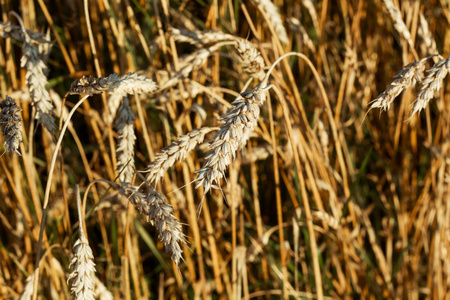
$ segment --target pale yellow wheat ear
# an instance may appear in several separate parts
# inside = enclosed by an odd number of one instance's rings
[[[136,138],[133,123],[135,120],[135,116],[130,107],[128,97],[123,97],[122,104],[118,110],[117,117],[115,124],[119,137],[116,150],[117,160],[117,164],[116,168],[119,173],[119,182],[131,182],[133,177],[135,168],[134,157],[134,147]]]
[[[203,47],[208,44],[218,43],[219,42],[229,40],[235,40],[238,38],[230,34],[227,34],[221,31],[216,30],[206,31],[201,31],[195,30],[193,31],[184,29],[170,28],[169,31],[169,36],[173,37],[176,42],[180,42],[189,43],[198,47]]]
[[[240,63],[242,67],[242,70],[251,76],[256,78],[261,81],[265,75],[264,70],[265,64],[264,60],[259,51],[255,45],[245,40],[238,40],[236,43],[236,52],[240,59]]]
[[[32,274],[27,277],[25,286],[19,298],[19,300],[31,300],[32,298],[33,293],[33,289],[34,271]]]
[[[45,64],[41,59],[41,54],[36,46],[31,43],[32,41],[25,28],[19,15],[14,12],[10,12],[18,19],[22,30],[21,34],[23,39],[23,45],[22,47],[23,55],[21,59],[21,67],[25,67],[26,71],[26,80],[30,93],[32,104],[36,111],[36,115],[35,117],[41,125],[42,124],[50,133],[57,129],[53,115],[53,107],[50,96],[45,86],[49,83],[45,74],[47,68]]]
[[[79,237],[75,243],[73,249],[73,256],[69,266],[72,270],[67,281],[67,282],[71,287],[71,293],[76,300],[94,300],[95,295],[94,290],[95,287],[93,275],[95,271],[94,257],[83,228],[84,228],[84,220],[82,211],[78,185],[76,185],[76,191],[75,189],[79,220]]]
[[[284,44],[288,44],[289,41],[288,36],[279,12],[278,8],[269,0],[254,0],[255,3],[260,10],[264,13],[273,29],[274,32],[277,36],[280,41]]]
[[[447,59],[442,59],[435,63],[431,69],[427,71],[427,76],[423,80],[421,84],[421,88],[417,98],[413,104],[410,114],[409,120],[417,113],[420,113],[427,106],[429,102],[434,96],[435,92],[438,92],[442,87],[443,82],[444,78],[448,75],[450,67],[450,54]]]
[[[11,97],[7,96],[4,100],[0,102],[0,120],[1,130],[3,134],[6,139],[4,143],[5,147],[5,152],[12,152],[18,154],[20,157],[19,146],[22,141],[22,118],[20,114],[22,110]]]

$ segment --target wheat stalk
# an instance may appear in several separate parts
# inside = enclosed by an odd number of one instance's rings
[[[120,186],[114,183],[110,183],[119,188],[119,193],[128,198],[131,203],[138,209],[140,213],[146,216],[147,220],[152,222],[158,230],[158,237],[165,246],[165,251],[169,253],[177,266],[182,258],[182,250],[179,243],[187,243],[183,233],[181,224],[173,214],[173,207],[165,201],[165,199],[152,188],[148,187],[150,192],[144,192],[137,187],[132,186],[128,183],[124,183]]]
[[[203,142],[205,134],[218,128],[205,127],[200,129],[195,129],[184,135],[178,137],[176,141],[164,148],[156,155],[154,159],[142,173],[148,173],[146,176],[146,180],[150,183],[157,182],[162,178],[169,168],[173,166],[178,161],[184,160],[189,153],[199,144]]]
[[[134,146],[136,137],[134,132],[133,123],[135,121],[135,117],[129,105],[129,101],[127,97],[123,97],[122,105],[120,107],[118,111],[118,116],[115,124],[119,137],[117,145],[116,153],[117,157],[117,166],[116,170],[120,172],[119,179],[120,182],[131,182],[133,177],[135,168],[134,159]]]
[[[96,78],[91,76],[83,76],[79,79],[74,81],[71,85],[71,87],[68,93],[71,94],[87,95],[91,96],[94,94],[101,94],[102,92],[115,93],[122,94],[120,95],[139,93],[152,93],[156,91],[158,87],[154,81],[144,75],[134,72],[119,76],[115,73],[105,77]]]
[[[6,139],[4,143],[5,147],[5,152],[12,152],[22,156],[18,150],[20,144],[22,140],[22,119],[20,113],[22,110],[11,97],[7,96],[4,100],[0,102],[0,106],[1,110],[0,115],[0,123],[2,132]]]
[[[421,84],[421,88],[417,98],[414,103],[410,113],[410,118],[416,114],[421,112],[428,104],[430,100],[434,97],[434,93],[440,90],[442,86],[443,80],[447,75],[449,71],[450,65],[450,54],[447,59],[442,59],[435,63],[431,69],[427,71],[428,73],[426,77],[422,80]]]
[[[71,285],[71,294],[74,295],[76,300],[94,300],[95,293],[94,292],[94,285],[93,274],[95,271],[95,265],[93,261],[94,258],[92,250],[90,247],[83,228],[84,226],[84,220],[81,207],[80,195],[79,194],[78,185],[76,185],[76,194],[79,222],[79,237],[75,243],[73,249],[73,257],[68,268],[73,268],[66,282]]]
[[[407,65],[393,77],[396,79],[388,86],[384,92],[377,96],[370,104],[369,111],[375,108],[379,108],[383,111],[389,110],[391,104],[397,96],[416,82],[420,82],[424,72],[425,68],[425,63],[433,56],[429,56],[420,60],[416,62],[413,62]]]

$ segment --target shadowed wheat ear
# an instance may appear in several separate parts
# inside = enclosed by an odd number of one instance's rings
[[[148,173],[145,178],[150,184],[156,182],[156,183],[162,178],[169,168],[173,166],[176,162],[184,160],[189,153],[199,144],[203,142],[205,134],[206,134],[213,130],[217,130],[219,128],[213,128],[206,127],[199,129],[195,129],[184,135],[180,136],[170,145],[162,149],[155,157],[155,158],[142,173]]]
[[[120,107],[118,111],[117,118],[115,125],[119,137],[116,150],[117,160],[117,171],[120,172],[119,179],[120,182],[131,182],[133,177],[135,168],[134,157],[134,148],[136,137],[134,131],[133,123],[135,119],[135,116],[131,109],[129,105],[129,101],[127,97],[123,97],[122,105]]]
[[[413,104],[410,114],[410,118],[409,119],[417,113],[420,113],[428,104],[430,100],[434,97],[434,93],[439,91],[441,89],[443,81],[449,72],[450,64],[450,54],[447,59],[442,59],[435,63],[431,69],[427,71],[427,76],[422,80],[421,84],[421,88],[417,98]]]
[[[93,261],[94,258],[92,250],[90,247],[84,231],[84,220],[82,212],[78,185],[76,185],[76,195],[79,220],[79,237],[75,243],[73,249],[73,257],[69,266],[72,270],[67,281],[71,286],[71,294],[78,300],[94,300],[95,295],[94,290],[94,283],[93,274],[95,271],[95,265]]]
[[[8,22],[0,22],[0,37],[5,38],[12,38],[18,41],[23,42],[24,42],[23,30],[21,26],[13,25]],[[44,34],[32,31],[27,29],[26,33],[33,42],[41,44],[46,43],[51,43],[46,37]]]
[[[158,237],[165,247],[165,251],[169,253],[177,266],[182,258],[182,250],[180,246],[181,243],[186,244],[185,236],[182,232],[182,228],[181,224],[173,214],[174,208],[164,200],[165,199],[152,188],[148,186],[149,191],[145,192],[139,189],[138,187],[125,183],[120,186],[113,182],[110,182],[111,185],[115,186],[119,189],[119,193],[124,196],[138,209],[140,213],[146,216],[147,221],[151,221],[158,231]]]
[[[22,31],[23,43],[22,47],[23,55],[21,59],[21,67],[25,67],[26,71],[26,81],[30,92],[32,103],[36,110],[36,118],[40,124],[42,124],[49,132],[53,132],[56,128],[55,120],[52,114],[53,107],[50,96],[45,87],[48,83],[47,77],[45,75],[46,65],[41,59],[41,55],[39,51],[35,46],[31,44],[31,39],[26,30],[19,15],[14,12],[10,12],[18,19]]]
[[[379,108],[383,111],[389,110],[390,106],[397,96],[401,93],[407,89],[416,82],[420,82],[423,76],[426,62],[433,56],[429,56],[418,61],[417,62],[413,62],[407,65],[393,77],[396,79],[388,86],[384,92],[377,96],[370,104],[369,111],[375,108]]]
[[[7,96],[4,100],[0,102],[0,106],[1,110],[0,115],[0,123],[2,132],[6,139],[4,143],[5,147],[5,152],[12,152],[17,154],[21,156],[20,152],[18,151],[20,143],[22,140],[22,119],[20,113],[22,110],[16,103],[13,99]]]
[[[238,40],[236,43],[236,51],[240,59],[240,63],[242,67],[242,70],[251,76],[261,80],[263,79],[265,74],[264,71],[265,63],[263,58],[258,50],[255,45],[245,40]]]

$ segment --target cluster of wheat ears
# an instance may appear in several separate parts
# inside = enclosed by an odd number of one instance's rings
[[[156,64],[147,70],[104,76],[98,60],[112,41],[95,41],[100,33],[91,27],[88,1],[83,2],[88,49],[95,66],[95,76],[75,72],[70,61],[76,46],[69,53],[55,30],[56,42],[74,80],[62,98],[58,92],[64,89],[48,79],[54,43],[50,36],[28,29],[17,12],[8,12],[9,22],[0,22],[0,38],[21,46],[20,70],[24,72],[26,89],[2,88],[4,99],[0,104],[0,124],[4,139],[3,168],[8,179],[1,182],[17,200],[20,215],[13,218],[26,220],[26,226],[37,225],[29,236],[34,246],[34,267],[22,284],[20,299],[67,295],[58,282],[56,292],[43,290],[42,273],[56,282],[57,272],[64,273],[71,294],[77,299],[113,299],[113,294],[96,275],[95,257],[88,227],[101,226],[101,236],[107,239],[109,229],[102,224],[95,224],[94,213],[98,216],[97,222],[102,223],[111,206],[128,207],[117,222],[123,222],[123,256],[121,278],[127,282],[114,296],[131,299],[128,269],[132,277],[134,298],[145,298],[152,294],[139,277],[143,272],[133,259],[138,242],[129,232],[141,229],[131,218],[133,207],[155,227],[160,245],[173,261],[173,282],[161,280],[159,294],[176,282],[180,293],[189,294],[182,281],[193,282],[193,294],[208,299],[214,289],[221,298],[226,289],[232,298],[249,298],[258,296],[258,288],[251,297],[248,283],[254,276],[244,266],[262,255],[259,271],[266,280],[275,273],[282,286],[279,290],[283,297],[340,297],[371,294],[378,289],[382,297],[395,298],[408,294],[407,287],[434,297],[448,297],[450,291],[449,168],[447,143],[436,143],[444,138],[437,134],[432,140],[429,110],[427,117],[428,146],[436,157],[425,180],[434,191],[433,214],[429,216],[420,205],[408,210],[400,204],[390,170],[367,185],[380,192],[383,207],[395,217],[401,241],[393,247],[393,218],[386,218],[374,229],[371,204],[366,208],[356,201],[373,192],[356,188],[368,160],[356,171],[346,132],[355,123],[355,140],[364,141],[365,118],[373,118],[370,110],[389,111],[394,100],[413,86],[418,85],[417,97],[412,103],[408,122],[398,121],[404,126],[416,122],[415,118],[445,86],[444,81],[450,69],[450,55],[446,59],[437,54],[436,45],[422,14],[418,15],[418,33],[428,52],[416,52],[413,38],[398,6],[391,0],[380,1],[393,26],[406,54],[415,59],[396,74],[386,89],[371,102],[364,100],[371,96],[372,88],[356,90],[358,66],[355,48],[348,47],[345,59],[327,66],[324,44],[314,42],[295,14],[285,19],[270,0],[256,0],[251,3],[262,23],[254,24],[244,3],[237,5],[248,22],[248,30],[255,36],[264,32],[256,42],[219,30],[200,30],[186,17],[163,1],[152,6],[158,30],[153,45],[148,46],[133,11],[126,12],[139,40],[145,45],[141,55]],[[52,198],[60,197],[58,189],[71,190],[68,198],[64,190],[64,210],[76,206],[78,218],[74,224],[63,224],[64,232],[78,231],[78,238],[69,248],[72,238],[57,247],[72,249],[69,266],[62,267],[52,252],[52,239],[46,230],[52,217]],[[418,281],[425,274],[407,280],[395,275],[400,265],[404,273],[409,267],[402,264],[403,254],[413,264],[421,252],[407,247],[422,233],[412,223],[416,217],[440,232],[426,236],[434,241],[425,251],[435,253],[428,263],[434,274],[422,286]],[[258,197],[258,176],[267,181],[267,175],[257,173],[256,162],[270,157],[274,158],[269,179],[275,183],[267,185],[276,200],[276,246],[279,265],[263,249],[273,242],[273,229],[263,228]],[[210,218],[209,197],[213,197],[220,207],[230,207],[232,244],[224,244],[218,251],[214,225]],[[4,160],[10,160],[14,169],[22,163],[29,183],[36,179],[35,152],[45,152],[49,162],[40,171],[39,185],[30,184],[29,201],[17,187],[18,171],[9,172]],[[67,129],[71,133],[87,175],[82,183],[72,183],[77,176],[64,167],[67,163]],[[118,53],[110,52],[111,60],[119,65],[132,62],[126,46],[123,24],[110,19],[104,25],[117,35]],[[147,111],[162,106],[162,126],[167,133],[171,125],[177,137],[162,148],[164,136],[149,131]],[[299,75],[312,77],[316,83],[312,97],[320,99],[320,106],[305,111],[299,89],[311,90],[310,84],[294,76],[292,61],[298,62]],[[220,54],[238,70],[239,90],[220,87]],[[99,150],[87,156],[78,133],[80,127],[87,126],[97,141]],[[314,1],[304,1],[303,6],[314,29],[323,34],[324,18],[317,15]],[[336,70],[337,66],[344,66],[339,90],[332,93],[323,86],[331,86],[334,78],[327,70]],[[229,8],[228,13],[236,13],[231,3],[215,4],[207,21],[217,27],[213,16]],[[374,80],[375,59],[367,53],[367,86]],[[245,188],[236,188],[240,164],[250,165],[250,176],[242,175]],[[286,51],[294,42],[318,57],[315,64],[301,51]],[[103,117],[90,107],[88,99],[102,99]],[[174,57],[174,64],[154,60],[150,51]],[[186,28],[177,27],[160,18],[160,8],[166,17],[178,18]],[[375,267],[376,287],[373,291],[369,280],[361,277]],[[253,198],[254,213],[245,212],[243,197]],[[255,234],[245,232],[245,223],[255,216]],[[361,269],[360,264],[370,255],[378,266]],[[203,99],[209,99],[215,117],[208,119]],[[350,116],[358,110],[349,102],[352,97],[361,99],[358,117]],[[85,115],[86,126],[73,122],[79,110]],[[191,52],[178,58],[176,46],[184,45]],[[449,122],[443,117],[435,130],[445,132]],[[292,213],[282,205],[282,198],[291,199]],[[101,9],[118,10],[106,1],[102,1]],[[179,218],[182,210],[187,211],[188,226]],[[371,121],[370,127],[376,137],[381,133]],[[202,237],[198,226],[207,227],[208,235]],[[223,81],[230,81],[234,70],[228,70]],[[316,70],[317,61],[325,67],[322,75]],[[231,260],[231,280],[224,269]],[[269,46],[261,41],[266,35],[272,38]],[[378,141],[375,147],[382,154],[384,144]],[[3,265],[0,286],[7,280]],[[51,18],[43,1],[39,1],[42,10]],[[399,290],[395,285],[403,280],[408,283]],[[317,253],[328,253],[327,264]],[[184,101],[181,114],[175,101]],[[382,191],[387,185],[393,200]],[[230,257],[226,258],[221,251],[229,248]],[[231,105],[223,95],[233,95]],[[108,261],[112,249],[105,245]],[[197,153],[205,153],[196,161],[192,160]],[[393,267],[393,256],[398,258],[398,266]],[[419,202],[430,198],[423,192]],[[32,143],[41,134],[43,142]],[[252,142],[257,137],[265,147]],[[385,239],[387,251],[378,242]],[[369,245],[369,254],[365,254],[364,243]],[[28,263],[16,259],[18,267]],[[197,254],[197,262],[192,259],[192,250]],[[349,112],[351,122],[342,119]],[[173,168],[179,175],[167,175]],[[2,212],[2,222],[10,223]],[[74,188],[68,188],[67,175]],[[189,225],[193,238],[186,234]],[[98,166],[99,159],[103,162],[105,169]],[[102,271],[103,279],[111,277]],[[168,200],[168,196],[184,200]],[[399,148],[396,144],[386,151]],[[86,203],[93,198],[92,207]]]

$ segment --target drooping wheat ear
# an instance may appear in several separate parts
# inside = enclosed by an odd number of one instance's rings
[[[268,21],[277,35],[280,41],[285,44],[288,44],[289,41],[287,33],[282,21],[278,8],[269,0],[254,0],[255,3],[260,10],[266,14]]]
[[[410,32],[409,31],[403,20],[402,15],[399,9],[395,3],[391,0],[383,0],[383,3],[385,7],[387,12],[391,19],[394,27],[401,36],[405,39],[412,50],[414,50],[414,47]]]
[[[20,42],[24,42],[24,37],[22,33],[22,26],[12,25],[8,22],[0,22],[0,37],[5,38],[12,38]],[[27,35],[29,36],[32,41],[39,44],[50,43],[52,43],[48,40],[44,34],[32,31],[33,30],[26,30]]]
[[[174,38],[175,41],[189,43],[198,47],[202,47],[208,44],[215,43],[228,40],[234,40],[239,39],[231,34],[227,34],[221,31],[216,30],[206,31],[197,31],[199,30],[192,31],[184,29],[170,28],[169,31],[169,35]]]
[[[150,163],[146,169],[141,172],[148,173],[146,176],[146,180],[150,183],[158,182],[162,178],[169,168],[173,166],[176,162],[184,160],[189,153],[199,144],[203,142],[205,134],[209,133],[211,131],[219,128],[215,128],[206,127],[199,129],[195,129],[184,135],[180,136],[170,145],[162,149],[156,156],[154,160]]]
[[[119,76],[115,73],[105,77],[96,78],[91,76],[85,76],[73,82],[69,91],[69,94],[87,95],[91,96],[94,94],[100,94],[103,92],[123,94],[122,95],[138,93],[152,93],[156,91],[158,87],[156,83],[151,79],[142,74],[134,72]]]
[[[20,296],[19,300],[31,300],[32,298],[33,293],[33,289],[34,271],[32,274],[27,277],[25,286]]]
[[[425,63],[433,56],[429,56],[420,60],[417,62],[413,62],[407,65],[393,77],[396,79],[388,86],[386,90],[382,93],[370,103],[369,111],[375,108],[379,108],[383,111],[389,110],[391,104],[398,95],[407,89],[416,82],[421,82],[425,68]]]
[[[172,75],[170,79],[165,83],[163,85],[159,90],[164,90],[169,88],[175,86],[181,78],[182,79],[187,78],[192,71],[197,70],[205,64],[209,56],[210,56],[223,46],[223,42],[215,45],[208,48],[203,48],[198,50],[193,53],[186,56],[180,58],[179,64],[180,68],[179,71]]]
[[[75,243],[73,249],[73,257],[68,268],[72,268],[72,271],[69,276],[67,282],[71,287],[71,294],[74,295],[76,300],[94,300],[95,295],[94,290],[94,284],[93,275],[95,272],[95,265],[93,261],[94,257],[83,228],[84,220],[81,207],[80,197],[77,184],[76,189],[77,204],[79,219],[79,237]]]
[[[195,180],[197,183],[196,188],[203,184],[203,188],[205,195],[212,188],[221,189],[215,183],[220,184],[220,180],[225,176],[224,173],[227,167],[234,159],[237,151],[246,138],[244,134],[246,129],[252,129],[257,123],[260,112],[260,106],[263,102],[265,98],[263,91],[258,85],[250,92],[245,92],[240,94],[233,103],[234,107],[224,116],[220,119],[225,122],[220,127],[219,131],[212,140],[209,147],[211,149],[205,158],[206,160],[201,169],[194,171],[199,174]]]
[[[290,29],[298,34],[300,38],[302,43],[314,53],[317,51],[313,41],[312,41],[303,25],[301,23],[299,19],[292,17],[286,19],[289,24]]]
[[[26,81],[30,92],[32,103],[36,110],[36,118],[40,124],[42,124],[51,134],[56,128],[54,117],[52,115],[53,106],[48,92],[45,87],[48,83],[47,77],[45,75],[46,65],[41,59],[41,55],[38,49],[31,43],[32,41],[23,25],[21,18],[16,13],[12,12],[13,15],[15,15],[19,22],[22,30],[23,43],[22,47],[23,55],[21,59],[21,67],[25,67],[26,71]]]
[[[436,42],[433,36],[433,35],[429,29],[428,23],[424,16],[422,12],[420,12],[419,15],[419,24],[417,32],[418,36],[422,42],[420,44],[421,53],[425,55],[435,54],[439,53],[436,47]]]
[[[0,106],[1,110],[0,115],[0,123],[2,132],[6,139],[4,143],[5,147],[5,152],[12,152],[17,154],[21,156],[20,152],[18,151],[20,143],[22,140],[22,119],[20,113],[22,110],[16,103],[13,99],[6,95],[6,99],[0,102]]]
[[[440,90],[444,79],[447,75],[449,71],[450,65],[450,54],[447,59],[442,59],[435,63],[431,69],[427,71],[427,76],[422,80],[421,84],[421,88],[417,98],[414,103],[411,110],[410,114],[410,118],[416,114],[421,112],[428,104],[430,100],[434,97],[434,93]]]
[[[245,40],[238,40],[236,43],[236,52],[240,58],[243,71],[251,76],[256,78],[262,80],[265,74],[264,71],[265,63],[263,58],[255,45]]]
[[[133,123],[135,120],[135,116],[131,109],[129,105],[129,101],[127,97],[123,97],[123,101],[118,111],[117,119],[115,124],[119,137],[117,145],[116,153],[117,157],[117,170],[120,172],[119,179],[120,182],[131,182],[133,177],[135,168],[134,159],[134,148],[136,137],[134,131]]]
[[[128,198],[131,203],[138,209],[140,213],[146,216],[147,220],[152,222],[159,232],[158,237],[165,247],[165,251],[169,253],[177,266],[182,258],[182,250],[179,244],[183,243],[186,244],[186,240],[182,230],[181,224],[173,214],[173,207],[165,201],[165,199],[152,188],[148,186],[149,192],[144,192],[135,186],[132,186],[128,183],[124,183],[119,188],[119,193]]]

